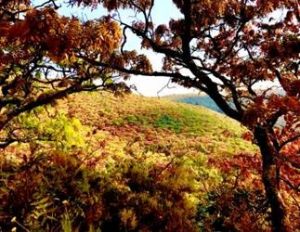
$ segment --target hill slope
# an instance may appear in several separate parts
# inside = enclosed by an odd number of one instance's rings
[[[245,131],[239,124],[223,115],[204,108],[170,101],[140,97],[133,95],[117,96],[107,93],[79,93],[57,102],[56,106],[41,107],[30,113],[23,114],[6,129],[23,138],[21,143],[15,143],[1,151],[0,162],[0,223],[2,231],[11,231],[17,225],[32,231],[188,231],[214,231],[214,223],[221,214],[217,209],[226,191],[237,184],[236,169],[227,163],[235,154],[242,153],[241,162],[252,156],[256,148],[241,138]],[[239,183],[246,183],[239,177]],[[237,211],[233,208],[233,216]],[[218,166],[220,160],[222,168]],[[236,225],[235,221],[229,225]]]
[[[70,97],[68,103],[65,102],[61,103],[67,106],[69,115],[77,118],[84,124],[107,132],[128,142],[138,141],[145,146],[151,144],[155,147],[172,151],[177,149],[181,150],[185,147],[196,152],[202,151],[207,154],[218,153],[223,155],[249,151],[253,151],[253,145],[242,139],[242,134],[246,131],[238,123],[221,114],[212,111],[206,108],[173,102],[172,101],[128,95],[123,97],[117,97],[107,93],[82,93]]]

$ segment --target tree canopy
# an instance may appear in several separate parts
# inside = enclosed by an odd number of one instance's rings
[[[37,106],[51,102],[56,99],[65,96],[69,93],[106,87],[112,84],[112,77],[109,70],[105,68],[92,66],[79,57],[82,54],[90,54],[88,55],[95,58],[101,56],[101,60],[108,60],[110,56],[119,46],[121,38],[121,30],[119,25],[107,17],[104,17],[96,21],[81,22],[75,17],[69,18],[58,15],[54,1],[46,1],[42,4],[37,6],[32,6],[30,1],[1,1],[0,6],[0,33],[1,37],[0,42],[1,97],[0,104],[1,109],[0,118],[0,128],[2,128],[13,118],[23,112],[32,109]],[[98,79],[97,83],[92,80]]]
[[[1,108],[1,128],[12,118],[22,112],[72,92],[108,86],[114,83],[111,77],[120,76],[127,78],[131,75],[164,76],[170,77],[172,81],[186,87],[194,87],[204,92],[211,97],[226,115],[240,122],[252,131],[253,140],[260,147],[263,164],[262,178],[271,209],[274,231],[284,231],[286,227],[285,209],[281,190],[285,185],[299,192],[299,178],[293,179],[284,174],[284,170],[291,169],[299,173],[298,145],[300,136],[299,125],[300,108],[299,91],[299,58],[300,50],[299,25],[300,21],[299,4],[298,0],[223,0],[219,1],[203,0],[176,0],[172,1],[181,13],[180,19],[170,19],[169,24],[157,24],[152,16],[153,5],[160,3],[154,0],[68,0],[69,5],[103,7],[109,11],[108,15],[99,15],[99,19],[93,21],[81,22],[77,19],[59,16],[56,11],[59,1],[49,0],[38,6],[32,6],[30,1],[1,1],[0,6],[1,83],[2,91],[0,104]],[[155,70],[146,56],[138,51],[125,50],[128,31],[140,37],[141,47],[163,55],[163,70]],[[121,10],[133,11],[134,17],[131,22],[123,19]],[[102,81],[97,85],[90,81],[100,77]],[[278,123],[279,119],[283,119],[283,123]]]
[[[272,220],[275,231],[284,231],[285,211],[279,189],[283,182],[298,191],[298,183],[293,183],[282,175],[282,171],[287,164],[291,168],[298,169],[298,162],[291,158],[290,142],[295,142],[299,137],[298,125],[300,104],[299,97],[299,55],[300,51],[299,28],[300,17],[298,1],[289,0],[269,1],[260,0],[220,1],[197,1],[189,0],[172,2],[181,11],[181,17],[177,19],[171,19],[168,24],[159,25],[155,23],[155,19],[151,17],[154,4],[160,4],[156,1],[77,1],[73,0],[70,4],[98,6],[106,7],[111,12],[117,12],[121,9],[132,10],[137,15],[131,23],[123,20],[120,14],[110,16],[119,23],[123,29],[123,44],[126,44],[126,32],[130,31],[141,39],[141,47],[163,55],[163,68],[159,71],[153,71],[146,57],[134,51],[124,51],[121,46],[119,52],[114,53],[109,64],[102,60],[96,60],[86,55],[82,56],[84,60],[96,66],[110,67],[124,74],[135,74],[155,76],[168,76],[174,82],[187,87],[194,87],[208,94],[228,116],[240,122],[252,131],[255,141],[261,149],[263,164],[263,181],[272,211]],[[283,125],[278,126],[278,121],[282,117],[284,121]],[[262,88],[258,86],[269,84],[270,88]]]

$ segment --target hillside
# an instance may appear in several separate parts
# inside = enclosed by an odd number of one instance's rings
[[[168,100],[140,97],[133,95],[116,96],[103,92],[101,93],[82,93],[73,95],[50,106],[41,107],[30,113],[23,114],[8,127],[6,133],[13,131],[22,138],[19,143],[14,143],[4,150],[0,159],[1,172],[0,177],[0,226],[5,231],[10,231],[15,227],[25,228],[29,231],[167,231],[212,231],[220,226],[213,223],[218,220],[234,221],[234,212],[240,209],[233,206],[229,199],[222,203],[223,196],[230,197],[239,182],[242,187],[256,178],[247,176],[247,180],[241,175],[238,182],[235,175],[240,164],[248,170],[247,163],[252,164],[251,157],[255,160],[256,147],[241,138],[246,131],[239,124],[223,115],[201,107],[178,103]],[[230,214],[225,216],[220,212],[230,204]],[[236,154],[241,154],[238,163],[229,163]],[[250,217],[245,213],[246,222]],[[238,222],[231,222],[235,225],[240,226]],[[261,165],[255,162],[255,167]]]
[[[171,152],[175,149],[180,150],[187,146],[190,151],[194,149],[194,152],[203,152],[206,154],[211,154],[216,153],[224,155],[228,154],[230,155],[245,151],[253,151],[253,145],[242,139],[242,135],[245,131],[238,123],[221,114],[215,112],[203,107],[193,106],[160,99],[142,97],[133,95],[129,95],[122,97],[117,97],[107,93],[83,93],[70,97],[67,106],[68,114],[79,119],[84,124],[95,128],[100,131],[106,131],[111,135],[128,142],[140,141],[138,142],[146,147],[150,144],[155,147],[154,151],[158,151],[166,149]],[[61,103],[66,106],[66,102]]]

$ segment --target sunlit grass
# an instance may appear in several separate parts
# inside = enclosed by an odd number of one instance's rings
[[[203,107],[173,102],[169,100],[143,97],[133,95],[117,96],[105,92],[101,93],[83,93],[74,95],[69,99],[68,103],[62,102],[72,116],[78,117],[84,124],[95,127],[100,130],[108,131],[118,137],[123,141],[130,142],[138,139],[141,146],[154,152],[168,149],[171,152],[187,152],[186,146],[189,151],[198,152],[202,152],[208,154],[232,155],[240,152],[252,152],[256,151],[256,147],[249,142],[242,139],[242,135],[247,130],[238,123],[221,114],[215,112]],[[182,144],[188,144],[183,147]]]

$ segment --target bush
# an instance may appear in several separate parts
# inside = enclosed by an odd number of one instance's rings
[[[207,159],[201,154],[184,155],[167,153],[147,152],[136,143],[130,145],[122,144],[118,139],[110,137],[105,133],[91,133],[91,129],[81,125],[80,121],[68,118],[61,112],[52,117],[48,117],[44,110],[40,109],[39,115],[44,114],[43,118],[30,114],[18,118],[14,125],[22,128],[21,136],[33,137],[25,144],[12,144],[0,158],[1,169],[0,196],[0,224],[2,230],[9,231],[16,227],[21,227],[31,231],[176,231],[198,231],[198,225],[196,220],[198,204],[203,203],[202,199],[206,194],[202,186],[217,186],[220,181],[220,176],[215,169],[207,167]],[[86,134],[93,134],[93,140],[91,144],[87,143]],[[98,144],[97,153],[90,148],[93,143]]]

